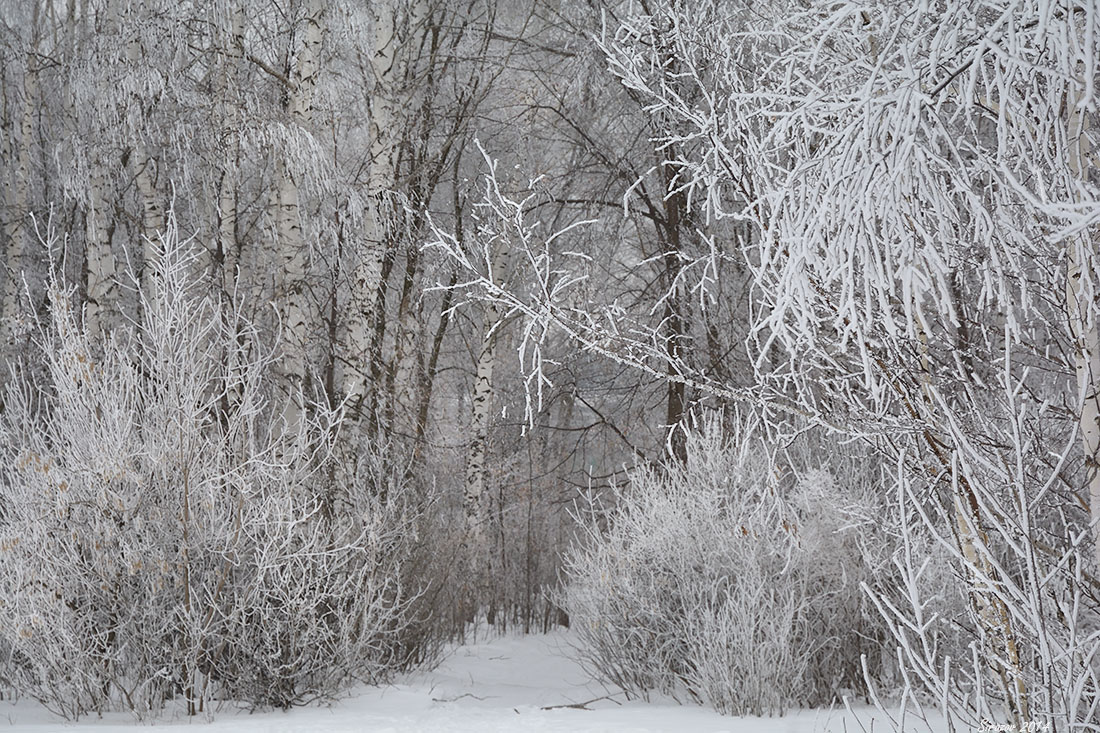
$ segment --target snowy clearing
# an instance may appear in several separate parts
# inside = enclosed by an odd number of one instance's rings
[[[409,674],[386,688],[363,688],[334,705],[255,714],[222,709],[212,723],[180,716],[149,726],[116,714],[73,724],[59,720],[32,701],[0,702],[0,717],[7,731],[33,733],[66,730],[94,733],[177,730],[194,726],[210,732],[232,731],[243,733],[375,733],[523,731],[569,731],[581,733],[638,733],[676,731],[707,733],[836,733],[889,730],[880,713],[860,707],[860,721],[840,710],[801,711],[779,718],[730,718],[694,705],[679,705],[670,699],[658,702],[624,701],[622,693],[608,690],[590,678],[567,654],[572,638],[567,632],[543,636],[503,637],[456,648],[436,670]],[[583,709],[564,707],[592,701]],[[906,729],[929,731],[923,724]]]

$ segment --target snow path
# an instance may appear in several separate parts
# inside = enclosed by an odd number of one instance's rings
[[[126,715],[105,716],[102,720],[90,718],[76,724],[62,723],[31,701],[0,702],[0,731],[31,733],[70,731],[77,733],[170,733],[187,729],[212,733],[479,733],[523,731],[593,733],[861,733],[860,723],[838,711],[800,711],[781,718],[730,718],[696,706],[678,705],[673,701],[652,702],[630,701],[594,682],[567,655],[571,637],[565,632],[542,636],[504,637],[459,647],[435,670],[410,674],[386,688],[365,688],[331,706],[250,715],[230,710],[221,711],[213,723],[181,717],[151,725],[136,723]],[[889,730],[886,724],[871,710],[861,714],[868,733]],[[598,698],[587,710],[545,707],[581,703]]]

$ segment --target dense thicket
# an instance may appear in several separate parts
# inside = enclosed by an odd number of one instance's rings
[[[780,715],[791,707],[825,705],[864,688],[863,655],[870,656],[872,680],[895,685],[893,665],[882,658],[886,631],[880,617],[861,587],[895,580],[888,560],[896,547],[893,535],[873,519],[887,511],[874,461],[823,457],[803,444],[780,450],[763,442],[746,420],[732,441],[714,425],[687,435],[687,464],[674,464],[666,470],[640,469],[629,476],[629,486],[585,507],[581,519],[587,534],[565,560],[570,582],[562,597],[581,640],[580,658],[597,673],[635,696],[658,692],[701,701],[731,715]]]
[[[404,566],[419,517],[406,485],[378,473],[380,446],[361,454],[356,464],[333,471],[333,449],[344,415],[319,405],[308,420],[291,424],[270,396],[276,355],[248,323],[203,294],[190,273],[197,251],[175,240],[171,216],[152,254],[150,288],[141,322],[117,330],[97,348],[72,309],[73,290],[55,275],[49,279],[49,320],[34,327],[42,372],[13,376],[6,386],[0,426],[1,588],[0,636],[5,645],[5,679],[68,718],[117,706],[145,715],[178,694],[192,715],[220,698],[280,706],[330,696],[350,679],[377,680],[406,662],[416,592],[404,589]]]

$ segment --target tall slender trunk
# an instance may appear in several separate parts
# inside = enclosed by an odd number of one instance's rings
[[[88,204],[85,217],[85,237],[86,241],[85,264],[85,286],[86,298],[85,327],[93,339],[104,337],[113,325],[118,314],[119,300],[119,289],[116,264],[112,244],[114,225],[109,215],[113,206],[113,192],[104,162],[93,153],[89,161]],[[111,0],[107,8],[107,30],[113,33],[118,31],[121,21],[120,0]],[[89,9],[86,4],[82,14],[85,19],[89,19]]]
[[[306,373],[306,330],[308,323],[305,299],[307,260],[301,228],[299,190],[293,174],[283,160],[278,163],[279,180],[273,201],[277,244],[275,270],[277,274],[276,295],[281,332],[282,346],[281,370],[290,382],[292,391],[303,386]]]
[[[164,214],[156,191],[155,174],[157,163],[142,139],[147,111],[139,94],[133,94],[128,102],[136,108],[134,115],[137,121],[137,128],[131,131],[133,141],[128,157],[132,170],[142,209],[141,240],[142,262],[140,279],[142,291],[147,299],[152,296],[151,275],[151,264],[156,252],[158,237],[164,228]],[[141,67],[150,62],[141,39],[141,26],[149,16],[146,3],[138,1],[125,17],[118,3],[112,4],[112,24],[123,36],[129,36],[125,46],[125,54],[131,73],[140,73]]]
[[[372,320],[382,316],[373,312],[377,302],[375,298],[383,276],[383,264],[387,245],[386,238],[390,214],[387,210],[386,192],[394,186],[396,100],[394,99],[398,72],[398,9],[396,0],[380,0],[372,4],[372,48],[371,65],[374,87],[370,96],[369,123],[371,161],[368,175],[367,194],[369,209],[367,213],[361,248],[353,272],[350,300],[351,305],[347,327],[347,353],[343,378],[343,391],[355,404],[365,397],[370,381],[370,371],[368,361],[372,339]],[[376,306],[385,307],[384,300]]]
[[[663,318],[666,341],[667,372],[668,376],[666,402],[667,447],[671,456],[683,465],[687,460],[686,427],[684,423],[686,415],[686,386],[679,378],[677,365],[684,357],[683,350],[686,326],[684,315],[685,306],[681,294],[681,232],[686,206],[683,193],[675,190],[677,183],[677,168],[670,163],[662,167],[664,190],[665,228],[662,279],[666,288]]]
[[[496,321],[496,308],[491,306],[486,309],[486,321],[477,360],[471,403],[470,442],[466,462],[464,505],[467,528],[473,537],[481,538],[484,515],[483,500],[487,483],[488,468],[487,464],[488,432],[493,391],[492,380],[495,361]]]
[[[397,184],[396,164],[399,145],[405,132],[402,119],[410,103],[408,90],[416,85],[412,81],[417,44],[411,41],[412,34],[421,30],[428,12],[427,2],[415,0],[402,12],[399,0],[378,0],[372,4],[372,45],[371,68],[374,86],[370,98],[370,145],[371,159],[367,185],[368,211],[358,257],[352,269],[342,384],[343,392],[356,404],[361,403],[371,385],[373,370],[369,357],[378,321],[383,315],[375,309],[385,307],[385,301],[376,297],[382,286],[388,249],[393,246],[394,220],[399,216],[392,191]]]
[[[243,271],[244,259],[240,254],[237,238],[238,214],[237,186],[240,150],[239,127],[240,116],[236,97],[238,92],[240,65],[244,57],[243,35],[244,31],[243,9],[237,0],[229,0],[228,6],[220,11],[215,32],[223,52],[219,82],[219,109],[225,146],[221,173],[218,184],[217,211],[218,232],[212,267],[215,282],[220,282],[223,298],[233,304],[225,311],[232,314],[239,301],[238,284],[249,280]],[[231,381],[223,399],[224,414],[228,414],[232,405],[239,404],[243,394],[243,385]],[[226,348],[227,373],[236,376],[239,366],[241,352],[234,342]],[[234,330],[237,324],[229,324]]]
[[[471,398],[470,446],[467,453],[464,498],[465,522],[471,548],[476,554],[484,548],[485,502],[485,491],[488,484],[488,430],[490,425],[493,394],[493,374],[496,358],[496,344],[501,324],[501,313],[498,305],[490,301],[484,309],[482,336],[477,359],[475,377]],[[503,281],[508,262],[507,242],[498,242],[498,250],[493,254],[491,275],[496,282]]]
[[[240,269],[243,264],[239,255],[237,244],[237,230],[238,218],[236,160],[234,153],[237,145],[232,145],[233,149],[227,153],[219,181],[217,208],[218,234],[216,260],[223,290],[226,295],[231,296],[235,293],[239,281],[243,279]]]
[[[307,291],[308,253],[301,227],[299,188],[294,171],[284,156],[278,162],[278,179],[273,202],[276,236],[276,298],[282,334],[283,354],[280,367],[290,393],[287,410],[288,422],[292,425],[297,423],[302,407],[301,397],[307,376],[308,365],[307,352],[308,328],[312,322]],[[301,43],[296,56],[287,99],[287,111],[293,123],[308,130],[312,124],[313,96],[320,67],[320,55],[324,29],[323,18],[325,3],[320,0],[310,0],[307,9]]]
[[[989,550],[990,542],[982,523],[978,500],[968,479],[960,475],[939,446],[950,445],[950,439],[939,431],[928,430],[924,437],[940,463],[939,470],[950,470],[955,479],[953,505],[956,535],[960,550],[966,561],[966,571],[972,605],[982,636],[989,648],[989,663],[1000,684],[1011,714],[1018,725],[1030,720],[1028,694],[1020,658],[1019,649],[1010,614],[1005,602],[998,596],[994,586],[1000,583],[998,571],[990,560]],[[926,323],[919,315],[923,310],[916,303],[911,311],[915,314],[913,326],[920,363],[919,378],[922,408],[911,405],[915,415],[922,413],[931,417],[932,424],[937,424],[938,403],[933,392],[932,363],[929,352],[929,335]]]
[[[144,144],[139,142],[134,145],[130,158],[135,168],[135,182],[141,199],[142,211],[142,252],[141,289],[147,298],[152,296],[151,272],[159,237],[164,229],[164,214],[159,202],[153,174],[157,163],[149,154]]]
[[[116,280],[116,266],[111,239],[113,230],[108,216],[111,205],[109,182],[103,164],[93,149],[89,148],[87,164],[89,172],[84,210],[84,235],[85,241],[83,282],[85,299],[84,326],[93,341],[102,337],[111,324],[118,302],[118,284]],[[68,60],[75,59],[77,33],[88,33],[92,25],[92,13],[87,0],[82,0],[78,9],[76,0],[70,0],[68,7],[68,21],[65,33],[65,55]],[[70,119],[76,119],[75,102],[70,77],[66,74],[63,78],[62,99]]]
[[[19,152],[13,188],[14,192],[7,229],[7,249],[4,260],[9,271],[9,277],[7,281],[0,310],[0,339],[7,340],[16,334],[15,320],[20,308],[20,297],[22,286],[22,275],[25,265],[27,220],[29,216],[30,160],[33,141],[33,116],[37,103],[37,83],[36,72],[32,67],[33,62],[32,53],[27,53],[23,84],[23,104],[19,128]]]
[[[1076,349],[1075,368],[1081,408],[1079,426],[1086,465],[1086,471],[1096,568],[1100,569],[1100,334],[1097,316],[1097,301],[1100,295],[1097,289],[1097,268],[1100,264],[1094,230],[1086,230],[1069,242],[1067,255],[1067,308]],[[1094,148],[1087,125],[1088,117],[1076,94],[1070,94],[1066,100],[1068,119],[1067,132],[1070,149],[1069,162],[1072,179],[1070,183],[1075,197],[1080,197],[1080,183],[1087,180]]]
[[[236,290],[241,263],[237,244],[238,207],[237,193],[240,140],[239,134],[240,118],[238,101],[240,65],[244,57],[244,20],[243,9],[237,0],[230,0],[218,16],[219,26],[215,32],[218,36],[223,55],[218,83],[219,98],[218,105],[225,144],[218,187],[217,208],[218,233],[215,259],[220,268],[221,283],[226,294],[233,294]]]
[[[98,160],[92,160],[88,188],[88,204],[85,216],[85,293],[86,297],[85,328],[93,339],[101,338],[110,327],[118,300],[118,286],[108,218],[109,201],[107,188],[108,184],[102,165]]]

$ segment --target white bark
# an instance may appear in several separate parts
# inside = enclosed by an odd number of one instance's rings
[[[163,212],[157,199],[157,194],[152,173],[157,163],[148,154],[143,143],[137,143],[132,152],[132,159],[135,166],[135,181],[142,203],[142,240],[143,264],[141,277],[142,291],[147,294],[152,293],[150,280],[154,255],[154,244],[157,240],[158,233],[163,232],[164,224]]]
[[[488,457],[488,431],[490,424],[493,395],[493,373],[496,360],[496,343],[502,320],[502,310],[497,302],[488,302],[484,308],[483,333],[477,359],[475,379],[472,392],[470,433],[471,441],[467,456],[464,495],[464,505],[467,531],[471,546],[476,550],[480,548],[483,540],[485,515],[484,498],[489,476]],[[508,241],[497,241],[490,275],[497,284],[502,283],[508,264]]]
[[[283,346],[282,370],[291,392],[291,402],[296,404],[307,373],[307,329],[311,321],[306,289],[308,270],[308,252],[302,234],[298,185],[295,172],[284,157],[279,163],[279,178],[273,202],[276,236],[277,305],[279,313]],[[321,45],[323,40],[323,16],[325,5],[321,0],[310,0],[304,21],[303,37],[294,64],[286,109],[293,123],[308,131],[312,122],[313,96],[319,71]],[[292,412],[301,407],[299,402]]]
[[[1086,471],[1096,567],[1100,569],[1100,335],[1096,315],[1096,269],[1098,262],[1095,242],[1090,231],[1086,230],[1069,242],[1067,262],[1067,310],[1076,347],[1075,364],[1081,409],[1079,425],[1086,466]],[[1087,124],[1087,114],[1072,93],[1067,99],[1069,162],[1074,186],[1087,180],[1092,147]]]
[[[218,235],[218,252],[222,270],[221,275],[223,287],[227,295],[235,292],[238,279],[237,223],[238,217],[236,189],[238,180],[237,171],[240,149],[238,130],[240,117],[235,98],[238,88],[237,84],[239,65],[243,58],[243,34],[244,24],[243,11],[239,4],[233,3],[228,12],[229,17],[228,28],[220,29],[224,57],[221,61],[220,96],[221,116],[224,136],[227,141],[219,183],[217,205]]]
[[[369,377],[367,358],[370,349],[372,320],[377,314],[373,313],[375,295],[380,284],[390,225],[395,215],[391,193],[395,183],[395,157],[403,129],[402,116],[409,103],[408,94],[401,88],[406,82],[414,60],[410,55],[417,45],[402,38],[401,27],[419,30],[428,13],[425,2],[414,2],[403,18],[397,0],[382,0],[372,4],[372,46],[371,67],[374,83],[370,101],[370,117],[371,159],[367,190],[370,209],[366,218],[363,245],[353,271],[346,342],[346,357],[342,380],[344,393],[356,402],[366,394]]]
[[[277,286],[277,294],[284,359],[282,363],[282,370],[292,383],[292,389],[301,384],[306,372],[305,339],[308,322],[304,298],[307,261],[301,228],[299,196],[299,189],[293,175],[284,163],[280,165],[281,178],[274,198],[277,245],[276,273],[280,280]]]
[[[310,0],[305,17],[302,44],[298,54],[293,72],[292,85],[288,102],[288,110],[297,122],[307,127],[312,123],[313,96],[320,67],[320,57],[324,31],[323,18],[325,3],[320,0]]]
[[[154,244],[164,228],[164,220],[163,211],[157,198],[157,193],[153,173],[157,163],[148,153],[144,144],[139,142],[134,146],[131,156],[135,170],[135,181],[142,204],[142,240],[143,262],[141,279],[143,292],[147,294],[151,293],[150,277],[152,270],[151,266],[154,256]]]
[[[85,214],[86,272],[85,288],[86,292],[85,326],[92,340],[104,337],[111,327],[117,312],[119,296],[116,261],[113,252],[109,211],[111,204],[108,187],[109,183],[104,165],[97,155],[89,149],[88,203]],[[122,25],[118,1],[108,4],[108,27],[115,30]],[[83,16],[88,17],[86,7]]]
[[[238,269],[241,265],[237,255],[236,236],[238,215],[237,208],[236,186],[237,178],[236,174],[235,157],[231,151],[226,153],[226,158],[219,183],[217,211],[218,221],[218,244],[222,269],[221,275],[224,291],[228,294],[234,293],[240,274]]]
[[[475,381],[473,387],[470,431],[471,441],[467,456],[464,498],[464,505],[467,528],[473,538],[482,536],[482,520],[484,516],[482,501],[487,483],[488,468],[486,464],[489,420],[493,394],[492,378],[495,361],[495,324],[496,307],[488,307],[486,314],[487,320],[477,360]],[[474,547],[479,543],[473,542]]]
[[[19,129],[19,153],[13,188],[14,194],[7,229],[7,250],[5,260],[9,275],[3,295],[0,328],[0,335],[5,341],[17,332],[16,315],[20,310],[19,304],[22,285],[22,273],[26,248],[26,226],[29,213],[30,159],[33,140],[33,115],[37,101],[37,81],[35,72],[30,67],[32,60],[28,54],[27,67],[24,73],[24,97]]]
[[[115,260],[112,244],[109,211],[111,206],[110,183],[101,158],[93,146],[87,146],[88,181],[84,215],[85,219],[85,296],[84,327],[93,341],[102,338],[110,328],[117,310],[119,293]],[[66,40],[70,56],[75,59],[75,45],[77,32],[87,32],[92,20],[92,12],[85,1],[78,15],[83,28],[76,29],[76,16],[68,31]],[[117,3],[113,2],[108,7],[108,22],[115,22],[118,16]],[[66,80],[65,103],[70,106],[74,104],[73,91]],[[76,114],[75,109],[70,109],[71,114]]]
[[[152,293],[150,282],[151,264],[154,254],[154,244],[164,228],[164,214],[157,196],[154,176],[156,161],[150,154],[141,139],[142,133],[141,129],[133,131],[135,141],[131,151],[130,160],[133,167],[135,184],[140,198],[142,209],[142,244],[143,264],[141,274],[142,291],[148,296]],[[131,27],[128,32],[132,35],[126,46],[126,57],[133,72],[137,72],[142,64],[148,63],[145,49],[141,41],[139,28]],[[132,27],[136,21],[144,22],[148,15],[146,3],[138,3],[129,22]],[[130,103],[138,106],[138,120],[144,120],[144,110],[140,109],[142,101],[136,94]],[[125,29],[120,17],[115,18],[119,28]]]

